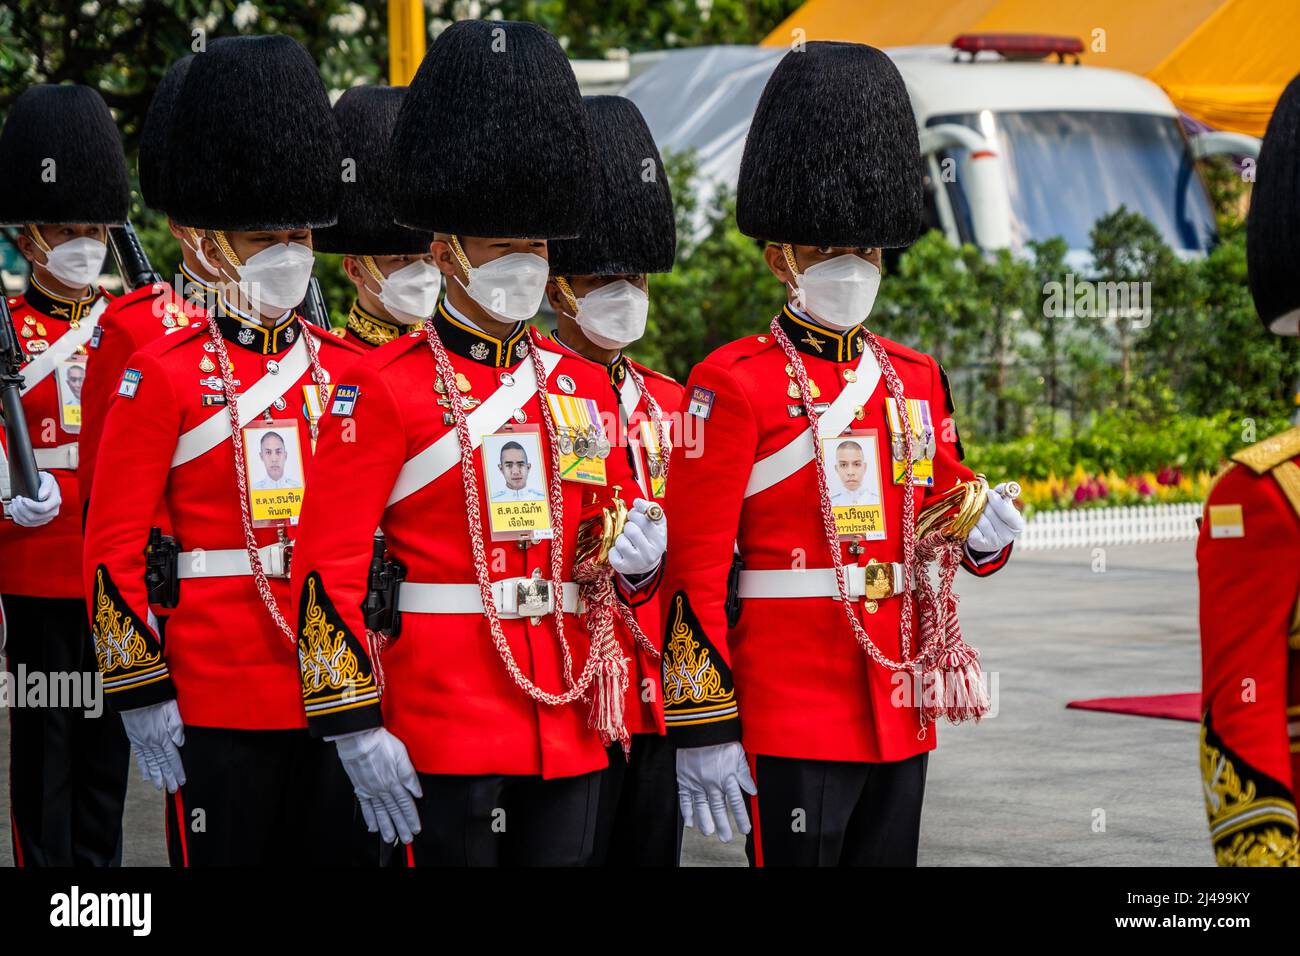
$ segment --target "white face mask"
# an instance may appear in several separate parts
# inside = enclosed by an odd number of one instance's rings
[[[314,260],[311,248],[301,243],[281,243],[266,248],[252,256],[241,266],[234,267],[238,277],[238,288],[256,312],[268,315],[285,312],[299,305],[305,297],[311,277]]]
[[[601,348],[620,350],[641,338],[645,330],[649,304],[648,292],[626,280],[620,279],[598,288],[578,299],[574,319],[588,339]]]
[[[64,243],[48,251],[44,266],[58,281],[71,288],[83,288],[92,284],[99,277],[107,252],[107,246],[103,241],[87,237],[81,237]]]
[[[208,260],[202,250],[202,246],[201,237],[193,230],[189,230],[190,237],[193,239],[193,244],[185,243],[186,247],[192,251],[210,277],[218,274],[218,270],[215,264]]]
[[[532,253],[511,253],[477,267],[469,266],[467,283],[460,283],[470,297],[497,319],[504,322],[517,322],[529,320],[535,316],[544,298],[546,283],[549,277],[549,265],[547,259]]]
[[[401,267],[380,280],[378,298],[390,315],[404,324],[412,324],[423,321],[431,315],[436,305],[441,287],[441,271],[431,264],[421,259]]]
[[[880,286],[881,272],[876,266],[859,256],[849,253],[815,264],[796,276],[794,306],[827,326],[842,330],[850,329],[865,321],[871,311]]]

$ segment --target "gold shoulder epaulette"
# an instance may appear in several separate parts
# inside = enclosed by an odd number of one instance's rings
[[[1300,454],[1300,425],[1275,436],[1262,440],[1237,452],[1232,456],[1232,460],[1250,468],[1257,474],[1263,474],[1270,471]]]

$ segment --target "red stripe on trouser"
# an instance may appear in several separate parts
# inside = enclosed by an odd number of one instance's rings
[[[758,795],[747,796],[750,815],[754,848],[754,867],[764,867],[763,859]],[[757,790],[758,784],[756,764],[756,755],[749,754],[747,758],[751,776]]]
[[[413,848],[413,844],[406,844],[405,847],[406,858],[408,867],[413,868],[416,866]]]
[[[172,799],[175,813],[181,850],[182,866],[187,869],[189,865],[188,856],[188,843],[186,835],[185,816],[181,791],[179,790],[174,794],[168,796]]]

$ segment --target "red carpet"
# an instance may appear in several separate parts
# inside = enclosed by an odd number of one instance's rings
[[[1201,717],[1201,693],[1180,693],[1149,696],[1100,698],[1068,702],[1067,708],[1101,711],[1148,717],[1198,722]]]

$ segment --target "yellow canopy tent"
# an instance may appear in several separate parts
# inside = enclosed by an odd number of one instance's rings
[[[762,41],[765,46],[785,46],[798,39],[857,41],[880,47],[950,43],[959,33],[1040,33],[1078,37],[1084,43],[1083,63],[1142,74],[1161,86],[1181,111],[1214,127],[1262,136],[1281,89],[1300,71],[1300,2],[1293,0],[959,0],[809,0]]]

